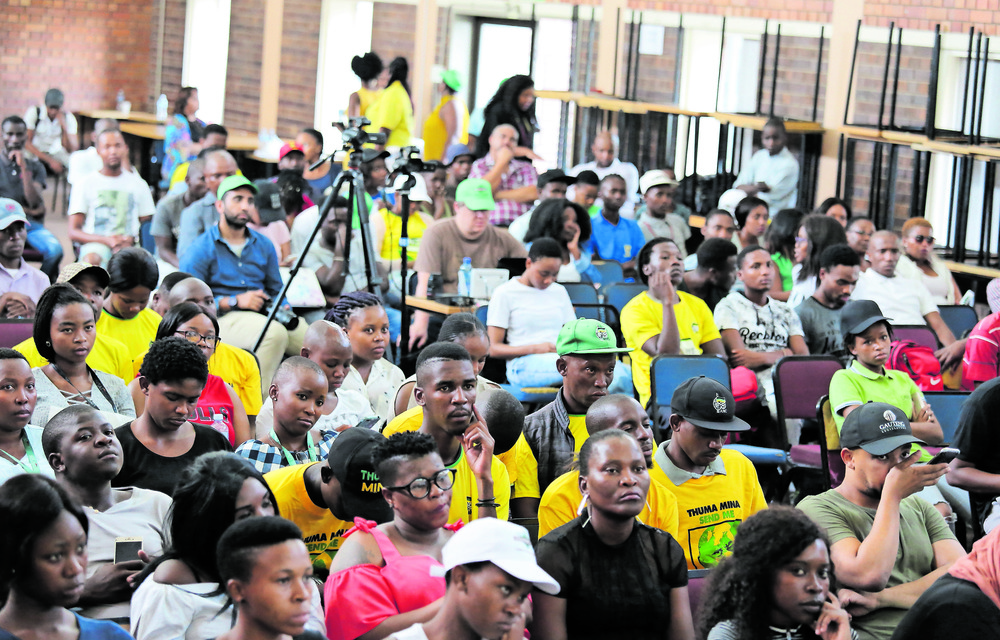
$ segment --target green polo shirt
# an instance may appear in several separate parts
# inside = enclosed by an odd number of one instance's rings
[[[914,382],[905,372],[883,368],[881,373],[874,372],[853,360],[849,368],[835,372],[831,381],[829,393],[830,403],[839,434],[845,418],[842,412],[846,407],[865,404],[870,401],[887,403],[897,407],[904,412],[908,419],[912,418],[914,399],[918,399],[923,403],[923,395]]]

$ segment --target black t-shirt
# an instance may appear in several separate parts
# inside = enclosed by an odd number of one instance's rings
[[[1000,430],[996,426],[996,416],[1000,415],[1000,378],[995,378],[979,386],[964,403],[953,445],[961,451],[959,459],[974,465],[977,470],[993,474],[1000,474]],[[974,513],[981,524],[997,494],[970,492],[970,497]]]
[[[132,486],[159,491],[172,496],[174,488],[182,473],[195,459],[203,454],[218,451],[233,451],[228,439],[212,428],[193,423],[195,430],[195,439],[193,445],[189,451],[177,457],[163,457],[149,450],[133,435],[131,422],[114,429],[123,449],[124,465],[118,476],[112,482],[112,486],[119,487]]]
[[[561,585],[558,597],[567,599],[566,622],[568,637],[574,640],[592,638],[662,639],[671,626],[670,590],[687,585],[687,566],[682,548],[668,533],[637,522],[629,539],[623,544],[612,547],[601,542],[590,525],[584,526],[586,515],[556,529],[538,541],[536,553],[539,565]]]
[[[892,636],[892,640],[921,640],[937,638],[975,639],[979,640],[1000,639],[1000,609],[973,583],[945,574],[927,589],[914,604],[900,623]]]

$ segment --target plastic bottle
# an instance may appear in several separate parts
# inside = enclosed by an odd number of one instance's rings
[[[458,295],[464,297],[469,297],[471,294],[471,288],[472,266],[470,257],[464,257],[458,272]]]
[[[156,105],[156,117],[158,121],[163,121],[167,120],[169,103],[167,96],[165,94],[161,94],[157,100]]]
[[[229,437],[229,426],[225,423],[223,414],[215,413],[213,416],[213,422],[211,427],[223,435],[228,441]]]
[[[116,100],[116,109],[120,111],[122,103],[125,101],[125,93],[123,89],[119,89],[117,93]]]

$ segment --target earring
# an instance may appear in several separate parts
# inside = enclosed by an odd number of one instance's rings
[[[46,341],[45,344],[47,347],[51,347],[52,346],[50,341]]]

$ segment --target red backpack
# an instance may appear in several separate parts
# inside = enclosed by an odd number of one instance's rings
[[[893,340],[891,345],[888,359],[885,366],[890,369],[903,371],[913,379],[919,389],[923,391],[940,391],[944,390],[941,367],[939,362],[930,348],[908,340]]]

